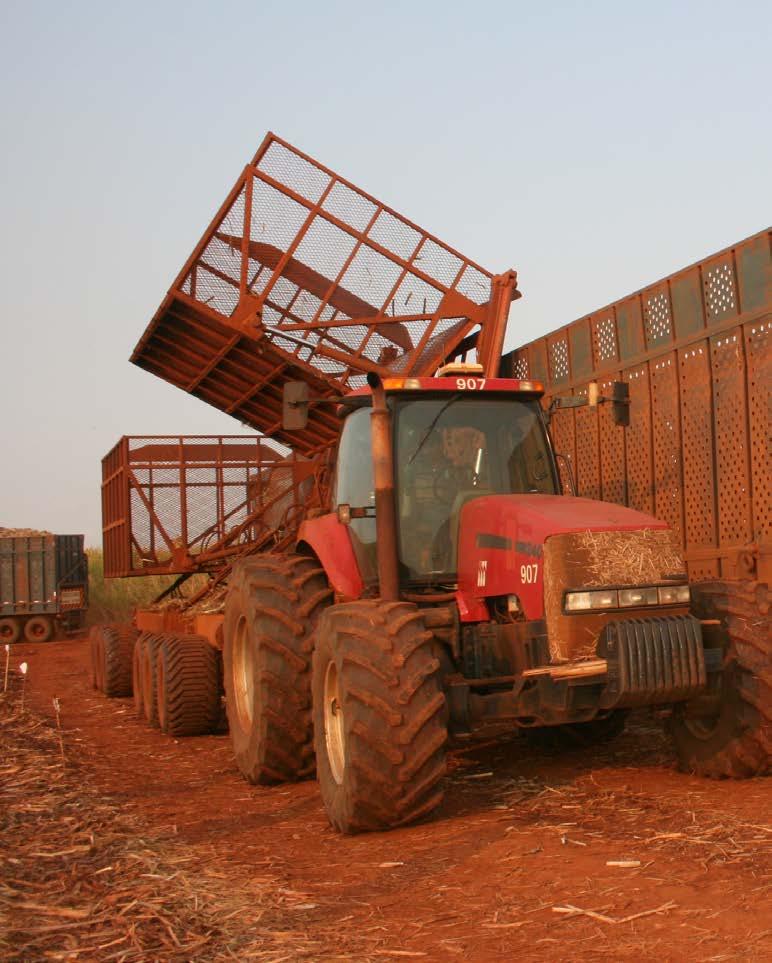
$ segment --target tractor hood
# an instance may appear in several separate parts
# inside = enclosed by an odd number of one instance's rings
[[[615,504],[575,497],[534,494],[517,495],[485,495],[468,501],[460,511],[458,534],[458,576],[460,593],[480,599],[511,594],[517,594],[527,619],[544,617],[544,568],[546,543],[553,538],[553,545],[568,546],[574,533],[587,537],[589,533],[612,533],[618,547],[628,539],[640,541],[640,533],[648,531],[660,545],[665,542],[671,547],[664,568],[684,570],[667,525],[650,515]],[[629,579],[622,573],[620,582],[636,581],[631,571]]]

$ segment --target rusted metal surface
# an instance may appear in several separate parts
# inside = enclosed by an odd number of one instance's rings
[[[288,544],[307,512],[327,500],[324,457],[313,460],[297,455],[266,439],[243,436],[152,436],[122,438],[102,461],[103,538],[105,575],[110,577],[161,573],[220,571],[238,555],[260,550],[279,549]]]
[[[492,374],[498,362],[510,303],[518,295],[514,271],[496,277],[338,175],[274,135],[268,134],[183,268],[134,351],[131,361],[304,454],[316,451],[337,439],[338,424],[326,406],[312,408],[307,429],[285,435],[281,426],[281,391],[286,380],[302,380],[310,384],[312,396],[332,396],[363,385],[367,373],[425,375],[474,346],[476,332],[482,331],[481,358]]]
[[[607,394],[614,379],[629,383],[632,423],[626,430],[613,425],[608,407],[557,410],[551,422],[555,447],[573,462],[579,494],[625,504],[654,514],[671,524],[682,542],[691,580],[725,577],[767,577],[772,529],[772,422],[769,403],[772,386],[772,267],[768,229],[505,355],[501,374],[544,381],[547,405],[555,395],[586,393],[589,381],[597,379],[602,394]]]
[[[399,597],[397,530],[394,490],[394,463],[390,414],[387,407],[385,391],[381,379],[371,376],[370,380],[373,393],[372,403],[371,426],[375,511],[377,538],[376,543],[379,586],[379,597],[384,601],[396,601]]]

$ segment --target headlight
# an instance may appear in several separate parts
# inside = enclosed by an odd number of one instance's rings
[[[658,587],[658,595],[660,604],[665,604],[688,603],[690,600],[690,589],[688,585],[679,585],[677,586]]]
[[[565,612],[574,612],[655,605],[689,604],[690,598],[690,590],[688,585],[678,585],[674,586],[654,586],[615,590],[567,592],[565,596]]]
[[[652,587],[648,588],[640,588],[619,590],[619,603],[620,607],[624,607],[650,605],[658,603],[658,592],[656,588]]]
[[[575,611],[584,611],[588,610],[614,608],[618,606],[618,594],[616,590],[606,590],[604,591],[578,592],[567,592],[565,598],[565,608],[566,612]]]

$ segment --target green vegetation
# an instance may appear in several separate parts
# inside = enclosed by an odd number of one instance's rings
[[[130,578],[104,578],[103,569],[103,554],[101,549],[89,548],[87,552],[89,563],[89,607],[87,619],[89,625],[106,622],[127,621],[131,618],[133,608],[150,604],[160,593],[174,582],[175,576],[162,576],[152,575]]]

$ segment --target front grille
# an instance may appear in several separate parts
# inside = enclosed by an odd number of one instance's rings
[[[665,618],[646,618],[612,622],[603,629],[599,650],[608,660],[608,683],[603,700],[609,705],[629,706],[662,704],[691,698],[706,686],[706,671],[701,626],[698,620],[689,615]]]

